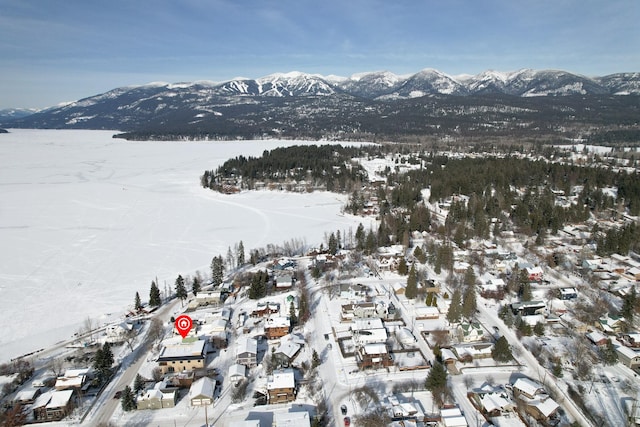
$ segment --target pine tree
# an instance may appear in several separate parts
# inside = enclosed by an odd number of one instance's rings
[[[356,249],[360,251],[364,250],[365,246],[365,240],[366,236],[363,223],[359,223],[358,227],[357,227],[355,235],[356,243]]]
[[[468,319],[472,319],[475,315],[475,310],[476,312],[477,306],[476,293],[475,286],[468,286],[465,290],[463,302],[462,307],[462,313],[461,311],[462,316]]]
[[[438,406],[442,406],[448,393],[447,380],[447,371],[443,364],[436,361],[431,368],[425,382],[425,388],[431,392],[435,402]]]
[[[138,312],[142,309],[142,305],[139,293],[137,292],[136,291],[134,305],[136,313],[137,312]]]
[[[329,237],[328,242],[328,250],[331,255],[335,255],[337,253],[338,249],[338,242],[334,233],[332,232]]]
[[[155,282],[156,281],[152,281],[150,291],[149,305],[152,307],[157,307],[161,305],[161,298],[159,289]]]
[[[228,269],[231,270],[233,269],[235,264],[235,259],[231,248],[229,245],[226,257],[226,261]]]
[[[114,356],[111,349],[111,345],[107,342],[106,341],[103,345],[103,362],[106,367],[110,369],[112,366],[114,362]]]
[[[176,297],[180,299],[181,299],[182,303],[187,297],[187,290],[186,290],[183,277],[179,275],[176,280],[175,283],[175,287]]]
[[[143,390],[144,390],[145,385],[145,381],[143,377],[139,374],[137,374],[134,381],[134,385],[133,390],[134,390],[136,394]]]
[[[298,316],[297,318],[295,307],[293,302],[291,302],[290,304],[289,311],[289,315],[290,323],[293,327],[294,326],[298,324]]]
[[[454,324],[460,322],[462,309],[461,302],[461,293],[457,288],[453,293],[449,309],[446,316],[449,323]]]
[[[501,336],[496,342],[492,351],[492,356],[495,361],[502,362],[507,362],[513,359],[513,357],[510,346],[507,340],[504,336]]]
[[[316,350],[314,349],[312,353],[312,363],[311,367],[314,368],[318,367],[320,365],[321,361],[319,356]]]
[[[621,311],[621,315],[624,317],[625,321],[630,326],[633,322],[635,311],[635,307],[637,299],[636,291],[633,285],[630,292],[625,295],[623,299],[623,303]]]
[[[417,246],[414,250],[413,254],[414,256],[420,263],[425,264],[427,261],[427,256],[420,246]]]
[[[94,360],[93,367],[97,373],[98,379],[102,382],[106,380],[110,376],[111,372],[111,368],[114,362],[114,358],[110,346],[110,345],[107,341],[103,346],[97,350],[94,356]]]
[[[405,259],[404,257],[400,259],[398,267],[398,274],[403,275],[407,275],[408,271],[408,267]]]
[[[219,254],[219,256],[214,256],[211,262],[211,266],[212,282],[213,286],[219,286],[223,281],[224,275],[223,277],[224,271],[224,263],[222,258]]]
[[[245,263],[245,250],[244,245],[242,241],[241,240],[238,244],[236,252],[237,267],[242,267]]]
[[[406,298],[411,299],[415,299],[417,295],[417,273],[415,269],[415,265],[412,265],[408,275],[407,281],[407,285],[405,290],[405,294]]]
[[[251,280],[251,284],[249,290],[249,299],[259,299],[266,296],[267,290],[267,283],[269,279],[267,271],[261,270],[252,276]]]
[[[127,412],[136,409],[136,405],[135,396],[131,388],[127,385],[124,389],[121,396],[121,401],[122,409]]]
[[[533,328],[533,333],[537,336],[543,336],[545,332],[545,327],[543,323],[541,322],[537,322]]]
[[[600,355],[602,359],[606,365],[615,365],[618,361],[618,355],[612,342],[609,338],[605,347],[600,350]]]
[[[193,279],[192,286],[192,291],[194,296],[197,296],[201,289],[201,285],[200,280],[198,277],[194,277]]]

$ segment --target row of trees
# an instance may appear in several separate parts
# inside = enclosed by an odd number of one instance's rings
[[[343,192],[358,187],[366,176],[364,169],[359,165],[351,163],[352,157],[359,157],[363,153],[362,149],[355,147],[345,147],[338,145],[301,145],[274,149],[270,151],[265,150],[261,157],[249,157],[241,156],[228,160],[214,171],[205,171],[201,177],[201,186],[217,190],[222,190],[226,180],[241,178],[242,188],[253,189],[256,181],[284,183],[292,181],[305,181],[315,187],[320,186],[329,191]]]

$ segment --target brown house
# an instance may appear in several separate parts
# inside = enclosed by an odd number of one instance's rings
[[[267,387],[269,404],[281,403],[285,403],[294,401],[296,396],[294,370],[290,369],[283,369],[285,370],[274,371],[273,375],[268,378]]]
[[[290,329],[290,320],[285,317],[273,317],[265,320],[265,324],[264,328],[267,339],[275,339],[280,338],[288,334]]]
[[[33,405],[33,415],[35,420],[40,421],[57,421],[61,420],[70,414],[74,407],[75,390],[62,390],[60,391],[51,391],[40,395],[35,401]]]
[[[374,343],[370,344],[367,344],[359,348],[358,352],[356,353],[356,357],[359,368],[363,369],[370,368],[378,368],[387,367],[393,365],[393,360],[388,352],[386,345],[383,343]]]

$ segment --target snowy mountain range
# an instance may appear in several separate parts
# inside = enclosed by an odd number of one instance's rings
[[[510,72],[487,71],[474,76],[450,76],[434,69],[426,69],[412,75],[400,76],[386,71],[357,74],[347,78],[295,72],[271,75],[256,79],[238,78],[220,83],[205,81],[186,83],[152,83],[140,86],[123,87],[60,106],[50,108],[25,117],[10,119],[0,116],[0,124],[9,127],[110,129],[156,133],[203,133],[223,136],[291,132],[309,135],[337,132],[380,132],[367,123],[411,108],[431,106],[435,102],[447,106],[453,103],[462,105],[473,104],[507,104],[506,110],[544,110],[552,104],[572,103],[576,97],[604,97],[610,100],[624,94],[633,97],[640,95],[640,73],[622,73],[592,78],[564,71],[527,69]],[[533,98],[548,100],[536,103],[524,101]],[[424,124],[418,124],[415,130],[419,132]],[[615,105],[625,101],[612,100]],[[484,105],[489,109],[502,107]],[[565,102],[558,98],[572,98]]]

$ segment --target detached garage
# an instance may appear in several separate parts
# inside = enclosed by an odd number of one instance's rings
[[[214,396],[215,385],[215,381],[208,377],[204,377],[192,383],[189,393],[189,398],[191,406],[204,406],[213,404]]]

